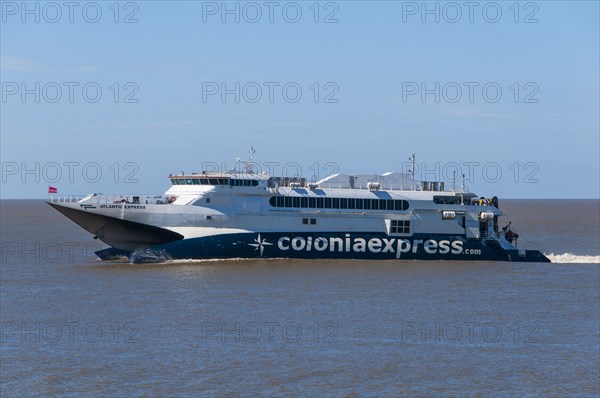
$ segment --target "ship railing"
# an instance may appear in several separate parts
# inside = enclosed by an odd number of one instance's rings
[[[135,204],[168,204],[172,202],[167,196],[162,195],[130,194],[132,195],[110,194],[91,194],[86,196],[80,195],[50,195],[49,201],[53,203],[76,203],[74,202],[93,204]]]
[[[50,202],[55,203],[71,203],[78,202],[83,199],[85,198],[85,196],[77,195],[50,195],[49,198]]]
[[[463,187],[459,188],[455,188],[440,186],[436,187],[436,189],[430,189],[432,186],[424,186],[416,182],[414,183],[380,183],[379,190],[413,191],[414,192],[418,191],[429,192],[452,192],[454,193],[469,192],[469,187],[465,186],[463,191]],[[349,189],[370,190],[369,185],[370,184],[378,181],[371,181],[367,183],[356,183],[353,188],[347,184],[343,184],[339,182],[327,182],[319,184],[319,188],[332,189]]]
[[[485,231],[480,233],[480,238],[486,240],[496,240],[498,239],[498,235],[494,232]]]

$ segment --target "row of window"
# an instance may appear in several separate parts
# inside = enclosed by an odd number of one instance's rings
[[[317,223],[315,218],[302,218],[302,224],[309,225],[316,225],[316,223]]]
[[[217,178],[190,178],[186,179],[182,178],[172,178],[172,185],[212,185],[214,186],[219,185],[232,186],[230,187],[236,186],[255,187],[259,185],[258,180],[245,180],[239,179]]]
[[[390,229],[390,233],[393,234],[410,234],[410,220],[391,220]]]
[[[443,204],[460,205],[461,203],[461,199],[460,197],[452,196],[434,196],[432,201],[436,204]]]
[[[329,209],[344,209],[375,210],[403,211],[408,209],[409,205],[408,201],[404,200],[380,199],[343,198],[300,197],[278,196],[270,198],[269,204],[273,207],[298,208]]]

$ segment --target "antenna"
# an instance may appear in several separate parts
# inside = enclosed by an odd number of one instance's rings
[[[408,159],[412,161],[412,168],[408,171],[412,174],[412,178],[414,182],[415,175],[415,172],[416,154],[414,153],[411,155],[413,156]]]
[[[452,180],[453,184],[453,193],[456,189],[455,190],[456,174],[456,170],[453,170],[453,182]]]
[[[248,152],[249,152],[249,159],[245,167],[245,172],[249,174],[252,174],[253,162],[253,156],[255,152],[256,154],[256,150],[251,146]]]

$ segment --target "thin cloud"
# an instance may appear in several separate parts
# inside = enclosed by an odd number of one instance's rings
[[[93,73],[100,70],[96,67],[87,65],[64,69],[60,68],[50,68],[44,65],[39,64],[29,59],[21,57],[11,56],[0,56],[0,69],[5,71],[48,72],[74,72]]]
[[[43,71],[48,69],[29,60],[24,58],[19,57],[7,56],[0,56],[0,69],[4,70],[21,71]]]

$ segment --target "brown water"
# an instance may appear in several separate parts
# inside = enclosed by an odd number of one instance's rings
[[[600,314],[600,201],[508,201],[500,202],[521,236],[520,246],[537,247],[563,263],[542,264],[473,262],[233,260],[142,265],[97,262],[92,253],[103,246],[84,231],[41,201],[0,201],[1,223],[0,313],[2,330],[0,376],[2,397],[38,396],[259,396],[599,396]]]

